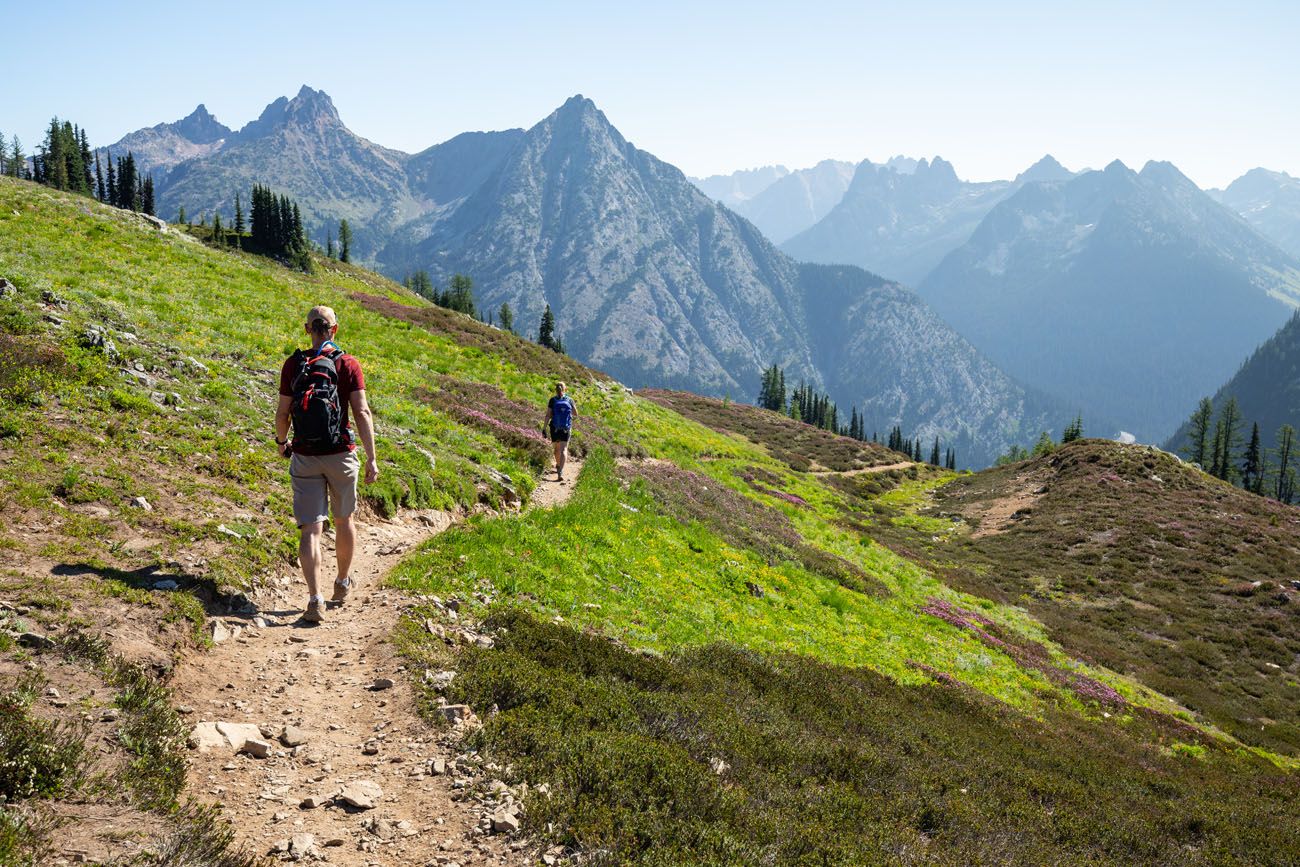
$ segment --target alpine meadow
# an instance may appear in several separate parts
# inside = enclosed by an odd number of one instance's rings
[[[1300,189],[1280,80],[1294,80],[1296,11],[1261,0],[1233,12],[1134,9],[1096,0],[1066,14],[1014,0],[930,10],[667,4],[659,11],[505,5],[498,9],[417,8],[383,1],[364,11],[296,4],[159,14],[135,3],[94,24],[67,8],[68,76],[27,75],[49,65],[49,31],[15,22],[11,59],[26,85],[0,104],[0,838],[0,865],[460,867],[487,865],[1300,865],[1300,454]],[[147,35],[158,76],[120,59]]]

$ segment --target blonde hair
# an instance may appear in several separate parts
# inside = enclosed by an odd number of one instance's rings
[[[566,384],[562,381],[557,381],[554,385],[557,397],[559,396],[563,396],[566,388]]]

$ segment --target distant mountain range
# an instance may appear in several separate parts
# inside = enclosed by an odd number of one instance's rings
[[[782,364],[791,385],[801,379],[865,413],[867,428],[884,432],[897,423],[909,434],[954,443],[962,465],[984,465],[1008,446],[1066,422],[1066,409],[1012,381],[938,318],[916,294],[857,268],[801,265],[780,252],[754,225],[701,193],[680,171],[629,144],[590,101],[577,96],[529,130],[464,134],[413,156],[382,148],[346,130],[327,95],[305,87],[292,99],[277,99],[258,118],[201,155],[168,167],[158,186],[163,215],[232,213],[234,194],[260,181],[299,200],[312,237],[320,241],[341,216],[354,221],[360,259],[378,263],[394,277],[425,268],[439,284],[458,271],[472,275],[482,310],[510,303],[522,331],[531,329],[549,303],[569,352],[635,386],[654,384],[749,400],[756,396],[763,367]],[[170,132],[186,137],[179,123]]]
[[[1142,440],[1159,442],[1170,434],[1196,399],[1227,379],[1247,353],[1274,332],[1300,300],[1300,264],[1254,231],[1238,216],[1212,200],[1168,163],[1150,162],[1138,174],[1116,160],[1103,171],[1088,172],[1064,182],[1026,183],[990,211],[967,242],[951,253],[920,284],[919,291],[943,317],[1004,369],[1048,393],[1070,397],[1086,412],[1117,420]]]
[[[484,309],[509,303],[529,330],[549,302],[571,352],[635,385],[654,384],[752,400],[762,368],[772,363],[866,412],[868,429],[902,424],[908,433],[957,439],[962,460],[977,465],[1082,411],[1097,424],[1113,418],[1148,441],[1166,437],[1196,398],[1223,382],[1245,355],[1275,330],[1300,295],[1297,261],[1258,234],[1286,241],[1295,180],[1277,173],[1253,172],[1218,195],[1226,204],[1245,210],[1254,230],[1165,164],[1150,164],[1139,176],[1120,165],[1075,176],[1049,155],[1011,181],[968,183],[942,158],[849,164],[830,160],[796,172],[777,166],[695,181],[628,143],[590,101],[576,97],[531,129],[466,133],[414,155],[384,148],[347,130],[328,95],[305,86],[294,98],[279,98],[242,129],[233,132],[200,107],[187,118],[133,133],[111,147],[154,172],[162,215],[232,215],[235,194],[263,182],[299,201],[310,235],[321,244],[342,217],[352,222],[356,257],[397,277],[424,268],[440,283],[459,270],[473,276]],[[854,265],[917,284],[939,315],[915,295]],[[764,234],[791,235],[779,251]]]
[[[1236,180],[1224,190],[1210,190],[1210,195],[1239,214],[1263,235],[1271,240],[1294,258],[1300,259],[1300,180],[1285,173],[1256,168]]]
[[[790,172],[782,166],[774,167],[780,175],[759,188],[757,182],[760,177],[769,177],[774,170],[760,169],[701,180],[691,179],[703,192],[750,220],[772,241],[779,244],[821,220],[841,201],[853,177],[854,165],[845,161],[825,160],[810,168]],[[730,189],[737,191],[743,188],[746,192],[718,195],[713,191]]]

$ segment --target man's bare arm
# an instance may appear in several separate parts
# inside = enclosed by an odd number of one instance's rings
[[[367,484],[374,483],[378,475],[378,469],[374,437],[373,420],[364,389],[351,392],[349,402],[353,416],[356,421],[358,433],[368,458],[366,466],[365,480]]]
[[[290,429],[290,415],[292,400],[291,396],[280,395],[276,414],[275,429],[275,438],[277,442],[287,441]],[[279,446],[280,451],[283,455],[287,446]]]

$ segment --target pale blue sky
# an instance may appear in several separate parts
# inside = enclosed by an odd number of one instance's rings
[[[576,92],[590,96],[633,143],[695,175],[775,163],[801,168],[826,157],[882,160],[894,154],[943,155],[968,179],[1008,178],[1048,151],[1072,168],[1099,167],[1117,156],[1135,167],[1151,158],[1171,160],[1202,186],[1221,185],[1255,165],[1300,173],[1300,2],[1103,2],[683,2],[365,2],[80,3],[50,0],[35,5],[0,0],[4,63],[10,84],[0,96],[0,132],[19,135],[30,150],[53,113],[82,123],[97,144],[110,143],[133,129],[183,117],[200,101],[234,129],[255,118],[265,104],[306,84],[328,91],[350,129],[383,145],[414,152],[465,130],[530,126]]]

